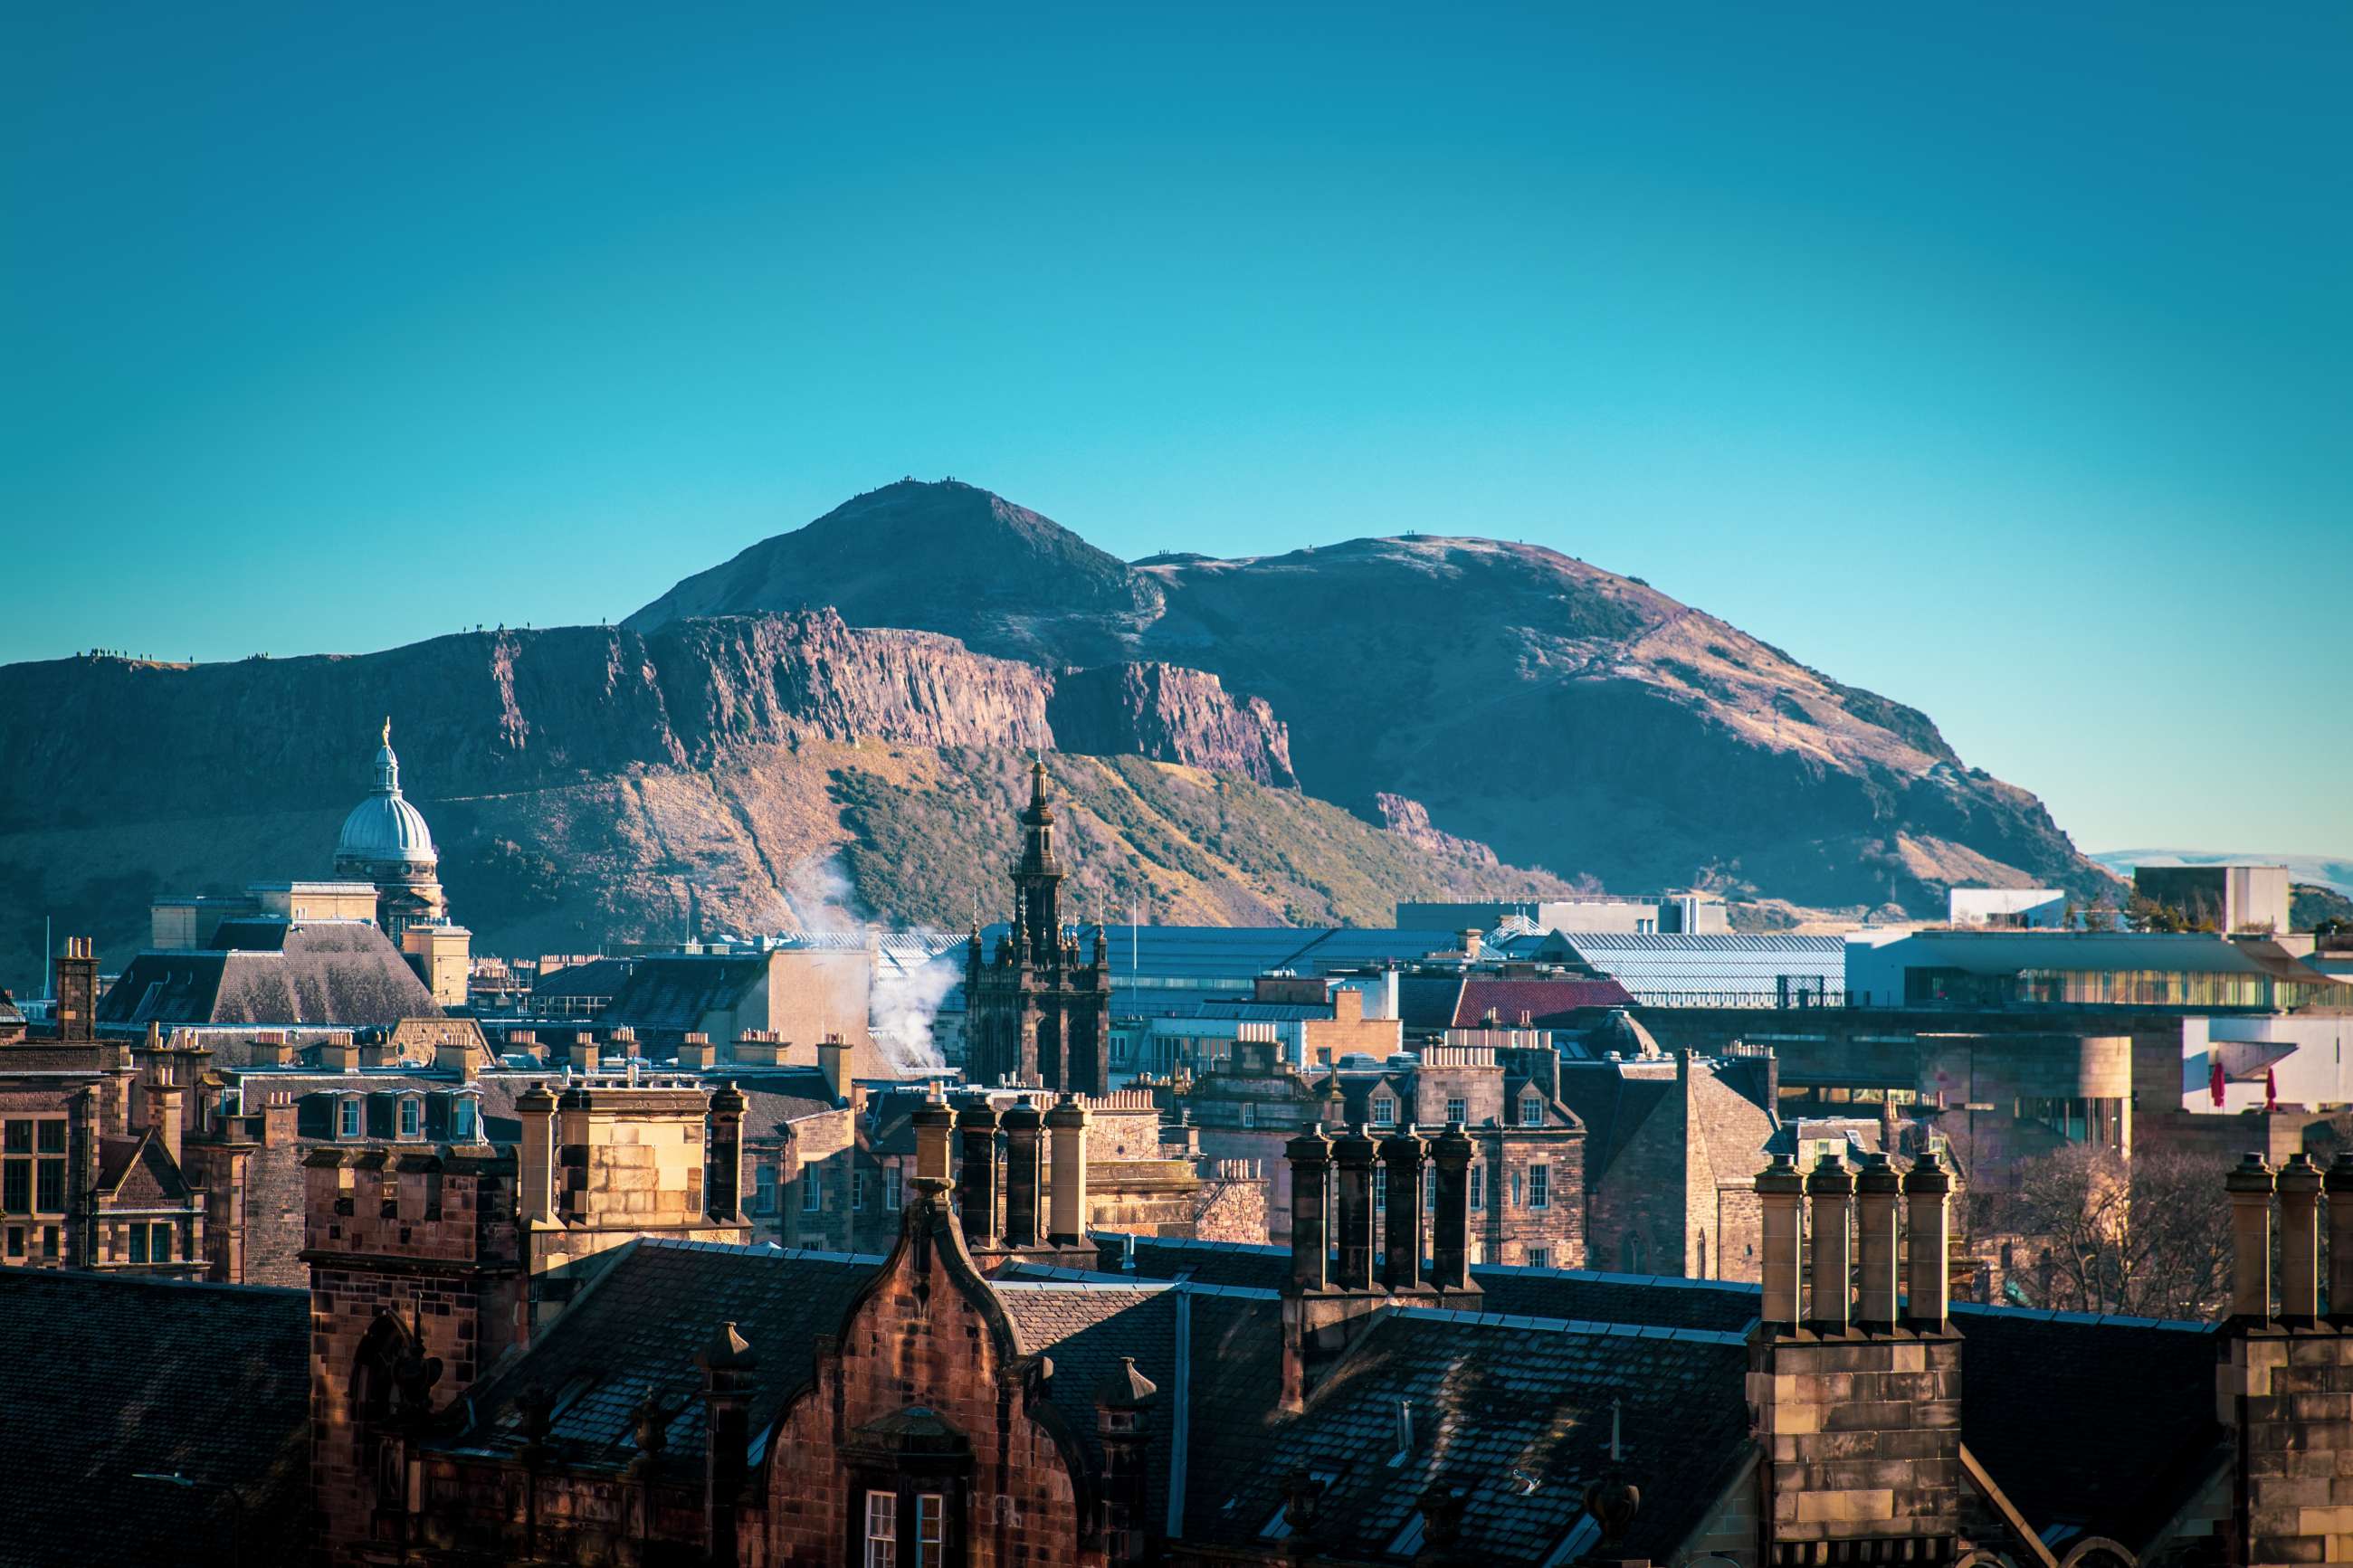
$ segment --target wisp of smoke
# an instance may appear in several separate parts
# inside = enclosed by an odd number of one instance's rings
[[[878,1047],[898,1070],[910,1073],[944,1065],[933,1034],[941,1004],[961,977],[959,964],[948,959],[936,957],[911,970],[886,961],[877,968],[865,1001],[870,1032]],[[808,858],[795,868],[783,891],[803,931],[813,933],[864,933],[869,924],[857,904],[854,889],[837,859],[831,856]],[[845,993],[836,996],[835,1007],[842,1016],[855,1012],[858,999]]]

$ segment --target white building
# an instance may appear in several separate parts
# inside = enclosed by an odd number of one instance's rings
[[[2067,896],[2063,889],[2046,889],[1955,888],[1948,890],[1948,923],[1955,926],[1989,927],[2010,929],[2059,929],[2066,923]]]

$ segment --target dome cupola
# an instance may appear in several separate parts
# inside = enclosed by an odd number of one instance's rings
[[[401,866],[430,870],[437,863],[437,853],[423,816],[401,795],[398,760],[389,742],[389,719],[385,721],[382,744],[374,758],[375,791],[353,809],[343,825],[335,854],[336,869],[343,874],[364,874],[372,867]]]

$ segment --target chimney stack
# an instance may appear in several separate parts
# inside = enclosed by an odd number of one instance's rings
[[[544,1086],[536,1084],[517,1097],[516,1106],[521,1125],[519,1206],[522,1218],[528,1224],[551,1226],[554,1222],[553,1179],[554,1173],[554,1124],[557,1098]]]
[[[1048,1241],[1055,1247],[1075,1247],[1084,1244],[1088,1215],[1088,1161],[1085,1137],[1091,1116],[1077,1094],[1065,1092],[1043,1118],[1050,1140],[1051,1210]]]
[[[95,1038],[94,1011],[97,1000],[98,965],[89,936],[68,936],[65,951],[55,959],[55,1004],[54,1017],[58,1039],[62,1043],[86,1043]]]
[[[818,1068],[828,1085],[832,1097],[837,1102],[844,1099],[846,1059],[849,1048],[838,1033],[828,1033],[817,1047],[817,1060]]]
[[[2298,1151],[2283,1164],[2277,1177],[2280,1214],[2281,1256],[2279,1317],[2288,1323],[2308,1327],[2319,1319],[2319,1207],[2325,1175],[2306,1152]]]
[[[1852,1266],[1850,1216],[1854,1183],[1841,1152],[1826,1149],[1806,1184],[1811,1212],[1811,1327],[1820,1334],[1843,1333],[1850,1326]]]
[[[1923,1152],[1902,1182],[1907,1207],[1908,1264],[1906,1326],[1919,1332],[1942,1332],[1947,1328],[1949,1296],[1949,1198],[1953,1184],[1936,1152]]]
[[[1755,1180],[1760,1205],[1763,1295],[1760,1312],[1766,1326],[1793,1331],[1804,1319],[1801,1297],[1804,1181],[1788,1154],[1776,1154]]]
[[[947,1191],[952,1176],[951,1140],[955,1119],[954,1111],[939,1098],[935,1085],[931,1096],[910,1115],[916,1143],[916,1180],[936,1182],[940,1192]]]
[[[1468,1169],[1476,1152],[1461,1121],[1448,1121],[1440,1134],[1429,1142],[1435,1200],[1430,1284],[1440,1292],[1467,1292],[1473,1289],[1470,1274],[1469,1194]]]
[[[596,1072],[599,1065],[599,1050],[592,1037],[581,1037],[575,1039],[568,1049],[568,1061],[573,1070],[585,1076]]]
[[[976,1250],[993,1247],[997,1239],[997,1150],[998,1115],[984,1095],[968,1096],[957,1110],[955,1120],[961,1148],[958,1198],[963,1229],[967,1244]]]
[[[704,1186],[707,1216],[721,1223],[748,1224],[740,1208],[742,1184],[742,1127],[747,1101],[732,1081],[724,1082],[710,1097],[711,1135]]]
[[[2275,1188],[2274,1173],[2259,1153],[2250,1152],[2224,1178],[2232,1207],[2234,1250],[2231,1311],[2233,1319],[2249,1321],[2267,1321],[2271,1316],[2270,1252],[2272,1241],[2271,1200]]]
[[[1408,1128],[1400,1128],[1378,1145],[1387,1194],[1383,1244],[1382,1283],[1394,1292],[1410,1291],[1419,1284],[1423,1248],[1423,1166],[1428,1156],[1422,1140]]]
[[[2342,1321],[2353,1319],[2353,1149],[2339,1152],[2325,1176],[2329,1256],[2327,1308],[2330,1318]]]
[[[1002,1118],[1006,1147],[1006,1176],[1004,1239],[1008,1247],[1036,1247],[1040,1235],[1040,1146],[1044,1117],[1025,1097],[1008,1109]]]
[[[329,1072],[350,1072],[357,1070],[360,1064],[359,1048],[349,1037],[329,1038],[318,1046],[318,1058],[322,1070]]]
[[[684,1034],[677,1056],[677,1063],[681,1069],[701,1071],[710,1069],[715,1063],[715,1052],[707,1032],[693,1031]]]
[[[182,1157],[184,1124],[184,1090],[176,1084],[156,1083],[147,1088],[157,1138],[177,1167]]]
[[[1884,1152],[1869,1152],[1862,1155],[1862,1169],[1856,1182],[1856,1246],[1860,1286],[1856,1313],[1857,1326],[1867,1331],[1888,1332],[1897,1326],[1900,1269],[1898,1220],[1902,1184]]]
[[[1374,1204],[1372,1186],[1376,1145],[1360,1125],[1349,1129],[1333,1143],[1335,1175],[1336,1245],[1337,1262],[1333,1282],[1339,1290],[1362,1291],[1372,1286],[1372,1260],[1375,1248]]]
[[[1330,1286],[1328,1193],[1333,1142],[1313,1126],[1284,1144],[1291,1171],[1291,1285],[1296,1291],[1323,1291]]]

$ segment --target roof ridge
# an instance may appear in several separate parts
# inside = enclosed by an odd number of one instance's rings
[[[83,1269],[45,1268],[0,1268],[0,1286],[102,1284],[113,1288],[140,1287],[187,1291],[236,1292],[267,1296],[308,1296],[310,1288],[134,1275]]]
[[[1451,1309],[1401,1302],[1378,1310],[1402,1316],[1431,1319],[1468,1325],[1593,1336],[1676,1341],[1745,1347],[1747,1335],[1724,1331],[1609,1322],[1597,1320],[1574,1320]]]

